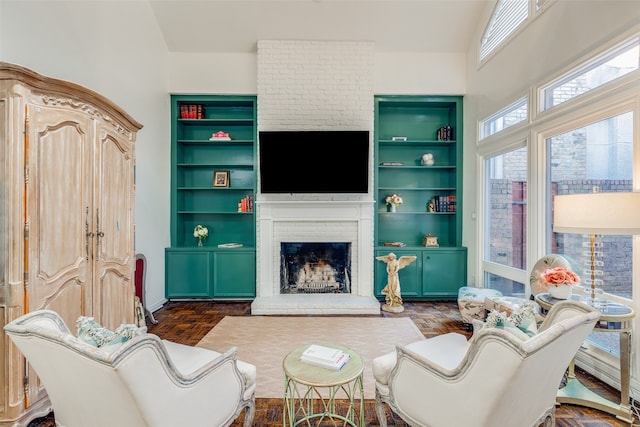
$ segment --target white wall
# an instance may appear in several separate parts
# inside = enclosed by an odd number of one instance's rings
[[[404,53],[374,52],[373,76],[374,80],[374,95],[396,94],[417,95],[461,95],[466,92],[465,73],[466,67],[465,56],[461,54],[427,53]],[[177,94],[257,94],[257,53],[210,54],[171,52],[169,56],[169,92]]]
[[[164,300],[164,247],[169,245],[170,132],[169,119],[169,95],[166,87],[167,55],[165,46],[147,2],[16,1],[2,0],[0,4],[0,60],[24,66],[44,75],[78,83],[105,96],[121,107],[144,127],[138,134],[136,145],[137,166],[136,171],[136,251],[146,254],[149,264],[147,275],[147,302],[149,306],[159,306]]]

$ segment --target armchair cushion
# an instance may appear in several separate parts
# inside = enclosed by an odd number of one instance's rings
[[[441,335],[428,339],[418,341],[404,346],[404,348],[421,355],[435,364],[449,370],[453,369],[457,366],[468,351],[469,343],[464,335],[457,333],[450,333]],[[389,378],[391,371],[395,366],[397,361],[397,351],[392,351],[382,356],[375,358],[373,362],[372,369],[374,377],[378,385],[388,385]]]
[[[483,327],[493,327],[503,329],[522,340],[526,340],[533,336],[537,333],[537,328],[534,304],[529,302],[524,304],[519,307],[508,316],[507,313],[495,310],[492,310],[488,315]]]
[[[166,340],[162,340],[169,355],[177,370],[186,376],[190,376],[207,364],[208,364],[224,355],[215,351],[199,347],[194,347],[173,342]],[[237,366],[246,383],[245,400],[254,394],[256,385],[256,375],[257,373],[256,366],[242,361],[237,360]]]
[[[109,353],[115,351],[121,347],[121,345],[135,336],[146,333],[146,328],[140,328],[133,324],[121,324],[114,332],[108,329],[103,327],[92,317],[80,316],[77,321],[78,338],[85,343],[95,347],[98,347]]]
[[[462,321],[467,324],[472,324],[474,319],[484,320],[486,316],[485,303],[485,299],[491,297],[499,297],[503,294],[498,290],[486,288],[468,287],[464,286],[464,287],[459,288],[457,301]]]

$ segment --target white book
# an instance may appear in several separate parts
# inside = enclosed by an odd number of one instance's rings
[[[337,361],[344,352],[342,350],[323,346],[314,344],[312,344],[302,353],[301,358],[309,360],[315,360],[319,362],[333,363]]]
[[[218,247],[223,248],[232,248],[243,247],[243,244],[241,243],[221,243],[223,244],[218,244]]]
[[[306,358],[301,356],[301,361],[312,365],[321,367],[326,368],[337,371],[341,369],[347,363],[350,358],[349,353],[342,352],[336,361],[332,362],[320,361],[317,359],[312,359]]]

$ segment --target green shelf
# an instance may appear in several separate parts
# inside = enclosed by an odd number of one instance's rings
[[[256,243],[255,216],[253,211],[238,212],[239,203],[244,199],[254,199],[256,191],[257,98],[252,96],[182,95],[171,95],[172,170],[171,179],[171,246],[165,249],[165,292],[167,298],[249,298],[255,295],[255,271]],[[180,118],[182,105],[197,105],[201,107],[203,119]],[[192,230],[199,224],[209,228],[209,236],[203,247],[197,247]],[[213,183],[215,173],[229,171],[228,187],[215,187]],[[220,131],[230,134],[231,140],[210,140],[211,136]],[[241,248],[217,248],[218,244],[232,242],[243,243]]]
[[[456,299],[458,288],[466,284],[467,250],[462,246],[462,200],[462,140],[462,96],[375,96],[375,173],[374,195],[378,207],[375,214],[375,241],[380,243],[375,248],[376,257],[393,251],[397,256],[405,255],[416,256],[416,261],[401,271],[402,297],[410,299]],[[445,196],[456,196],[456,211],[427,212],[427,203],[435,198]],[[376,263],[374,274],[376,296],[383,298],[381,291],[386,282],[387,276],[384,263]],[[394,212],[387,212],[385,198],[392,194],[399,194],[405,202]],[[438,129],[450,125],[457,138],[444,141],[437,140]],[[423,237],[428,234],[438,237],[438,247],[426,247],[422,245]],[[432,154],[435,164],[431,166],[421,165],[422,156],[427,153]],[[405,247],[384,246],[384,242],[403,242]],[[407,137],[407,141],[393,141],[392,137]],[[383,162],[396,162],[402,165],[382,165]]]

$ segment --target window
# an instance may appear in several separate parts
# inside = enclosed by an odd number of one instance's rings
[[[565,256],[590,292],[590,256],[588,236],[552,232],[554,195],[592,192],[595,186],[601,192],[617,192],[640,191],[640,128],[640,85],[640,32],[635,25],[624,36],[608,42],[578,63],[546,78],[543,85],[529,87],[528,93],[537,95],[482,115],[478,123],[477,153],[480,167],[477,177],[482,186],[479,205],[481,225],[477,246],[480,260],[476,276],[471,276],[471,284],[477,278],[479,286],[497,289],[508,295],[516,296],[529,290],[530,270],[537,259],[547,254],[555,253]],[[640,271],[634,263],[639,257],[640,237],[604,235],[599,238],[596,268],[602,272],[596,275],[594,282],[610,300],[637,308],[640,282]],[[619,387],[620,379],[615,376],[620,368],[620,334],[593,331],[575,360],[593,375],[614,387]],[[517,32],[548,8],[555,5],[555,0],[531,0],[527,18],[511,30]],[[488,94],[492,99],[520,95],[500,92]],[[631,341],[632,354],[639,354],[640,341]],[[497,5],[491,22],[492,26],[501,10]]]
[[[523,271],[527,268],[526,251],[527,203],[527,147],[522,147],[509,152],[488,158],[485,162],[485,230],[488,237],[484,251],[484,260],[496,266],[487,268],[485,275],[485,287],[497,289],[506,295],[525,295],[525,285],[517,280],[508,272],[516,270]],[[506,269],[499,267],[511,267]]]
[[[528,97],[524,97],[509,106],[486,119],[480,122],[480,140],[510,127],[516,124],[524,121],[528,119]]]
[[[640,62],[640,38],[636,36],[598,56],[587,63],[541,88],[540,93],[540,111],[544,111],[574,98],[633,71],[638,69]]]
[[[483,60],[492,52],[520,26],[528,17],[529,5],[529,0],[499,0],[496,5],[491,18],[483,36],[480,49],[480,60]]]
[[[590,193],[596,186],[600,192],[624,192],[633,191],[632,180],[632,159],[633,113],[627,112],[561,133],[546,139],[548,158],[548,187],[546,205],[551,211],[553,195],[560,194]],[[605,292],[623,298],[632,299],[632,236],[598,236],[598,243],[602,245],[598,250],[597,258],[598,268],[601,273],[597,275],[596,286]],[[552,232],[552,217],[547,226],[547,241],[550,246],[550,252],[563,255],[572,265],[572,269],[582,278],[582,286],[590,287],[590,253],[588,249],[589,236]],[[596,333],[590,334],[589,342],[608,352],[619,356],[618,334]]]

